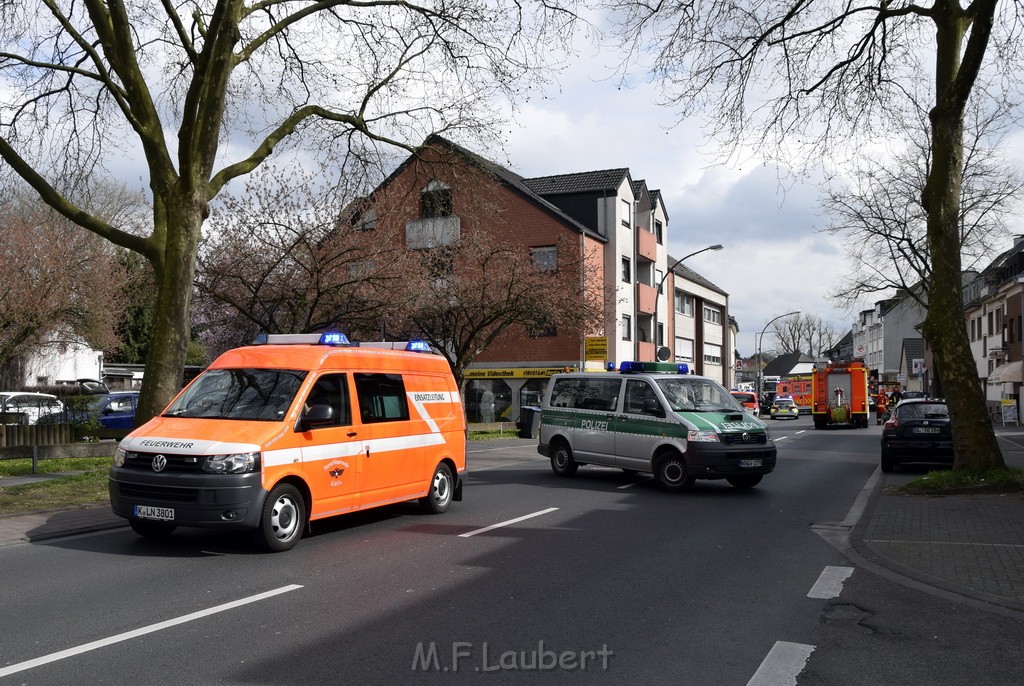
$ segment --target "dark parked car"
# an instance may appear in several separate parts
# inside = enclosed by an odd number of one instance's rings
[[[69,423],[79,425],[98,420],[101,427],[107,429],[131,429],[135,427],[135,414],[139,393],[135,391],[123,391],[88,397],[88,407],[72,406],[76,403],[66,403],[64,411],[40,417],[39,423]]]
[[[945,400],[921,398],[902,400],[891,412],[890,416],[884,425],[881,440],[881,468],[883,472],[892,472],[904,463],[933,463],[952,464],[954,459],[950,421]]]

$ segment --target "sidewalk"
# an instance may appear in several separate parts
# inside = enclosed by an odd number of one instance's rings
[[[883,474],[876,470],[878,477],[858,522],[849,532],[846,553],[855,563],[894,580],[926,590],[1024,618],[1024,493],[946,495],[942,496],[896,495],[885,491],[913,479],[923,472]],[[57,537],[126,526],[126,521],[114,515],[108,507],[103,506],[0,516],[0,547],[40,541]],[[1024,468],[1024,427],[996,427],[1007,465]],[[0,486],[14,485],[12,478],[0,479]]]

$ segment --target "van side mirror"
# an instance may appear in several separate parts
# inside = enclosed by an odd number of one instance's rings
[[[643,413],[662,418],[666,416],[666,414],[664,410],[656,399],[647,398],[643,404]]]
[[[324,404],[317,404],[312,406],[301,415],[300,420],[300,425],[299,430],[304,431],[313,427],[329,425],[333,423],[335,418],[334,410],[332,406]]]

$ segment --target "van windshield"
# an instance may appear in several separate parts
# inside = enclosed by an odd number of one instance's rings
[[[206,371],[193,382],[184,393],[169,406],[163,416],[266,421],[279,421],[283,419],[306,375],[306,371],[265,369],[215,369]]]
[[[686,411],[725,412],[744,411],[742,405],[722,386],[713,380],[701,378],[688,378],[673,377],[661,379],[654,379],[667,399],[672,410],[678,412]]]

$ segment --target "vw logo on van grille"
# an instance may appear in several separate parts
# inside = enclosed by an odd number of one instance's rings
[[[167,464],[167,460],[165,456],[161,454],[159,454],[153,457],[152,463],[152,467],[155,472],[161,472],[166,468]]]
[[[751,436],[749,432],[744,432],[742,435],[741,439],[743,443],[750,443],[751,441]]]

